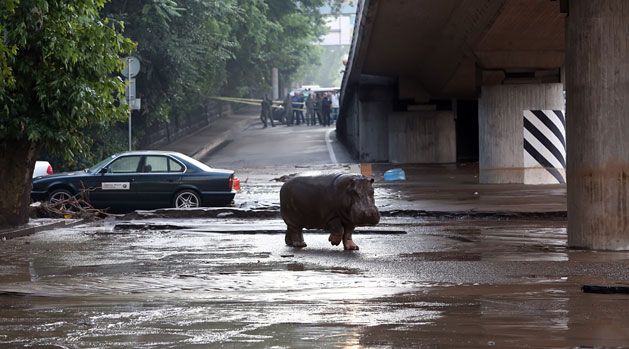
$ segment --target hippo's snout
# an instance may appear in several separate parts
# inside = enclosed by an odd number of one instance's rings
[[[380,214],[376,207],[372,209],[365,210],[361,216],[357,225],[376,225],[379,223],[380,219]]]

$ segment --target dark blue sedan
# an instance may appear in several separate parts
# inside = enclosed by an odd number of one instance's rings
[[[234,184],[235,179],[233,171],[212,168],[188,156],[174,152],[152,151],[133,151],[116,154],[85,170],[58,174],[34,178],[31,196],[34,201],[47,201],[54,203],[66,200],[82,192],[89,203],[96,208],[120,210],[151,209],[170,207],[183,208],[206,206],[227,206],[231,204],[235,195]]]

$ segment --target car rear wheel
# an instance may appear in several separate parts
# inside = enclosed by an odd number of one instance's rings
[[[59,208],[63,211],[70,211],[75,207],[70,202],[70,200],[74,195],[69,191],[65,189],[56,189],[49,194],[48,201],[49,204],[53,205],[62,204]]]
[[[184,190],[179,192],[175,195],[174,204],[174,208],[195,208],[200,206],[201,200],[199,195],[195,192],[191,190]]]

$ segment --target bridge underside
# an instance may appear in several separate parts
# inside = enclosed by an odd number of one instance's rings
[[[477,98],[484,77],[486,82],[500,83],[507,79],[517,79],[558,80],[565,53],[565,16],[561,14],[559,1],[541,0],[509,1],[505,0],[480,1],[476,0],[447,0],[441,1],[427,0],[401,1],[369,1],[374,11],[370,36],[363,43],[369,50],[360,69],[361,74],[393,77],[400,79],[401,98],[414,98],[419,102],[426,102],[431,98]]]
[[[361,161],[437,162],[449,162],[478,159],[478,141],[477,102],[483,86],[510,84],[527,84],[560,83],[565,53],[565,15],[561,13],[560,1],[540,0],[511,1],[505,0],[447,0],[387,1],[369,0],[362,4],[359,31],[355,37],[349,70],[344,79],[343,112],[346,124],[346,142]],[[389,135],[396,130],[396,124],[410,122],[432,134],[420,134],[406,142],[411,149],[398,144],[388,144],[405,140]],[[559,100],[551,108],[565,109]],[[449,142],[437,141],[443,137],[452,138]],[[542,103],[537,106],[549,108],[548,103]],[[376,149],[374,138],[381,141]],[[424,150],[416,154],[418,145]],[[418,114],[430,117],[417,119]]]
[[[568,182],[568,196],[581,198],[579,204],[569,202],[570,220],[572,246],[629,249],[629,136],[629,117],[625,116],[629,107],[629,65],[625,63],[629,52],[629,0],[363,0],[359,5],[357,27],[342,87],[341,112],[337,125],[338,135],[357,159],[364,162],[443,163],[478,160],[480,182],[543,184]],[[603,231],[614,238],[593,239],[587,231]]]

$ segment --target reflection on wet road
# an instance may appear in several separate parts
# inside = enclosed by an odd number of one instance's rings
[[[278,220],[241,221],[215,220],[186,220],[187,229],[159,229],[161,223],[166,228],[170,222],[151,221],[153,229],[113,229],[115,222],[50,231],[23,238],[1,242],[0,275],[0,346],[106,347],[111,346],[155,347],[261,347],[296,348],[329,347],[409,347],[430,346],[455,347],[590,346],[594,345],[617,346],[629,344],[629,326],[624,316],[629,309],[629,295],[584,295],[580,290],[581,284],[629,284],[629,254],[576,251],[567,251],[565,229],[560,222],[525,223],[481,221],[447,222],[397,218],[387,218],[373,233],[354,236],[362,250],[350,253],[329,245],[326,234],[305,232],[308,248],[297,250],[284,246],[282,234],[253,234],[254,229],[272,231],[283,227]],[[396,230],[408,232],[404,234],[388,234]]]

